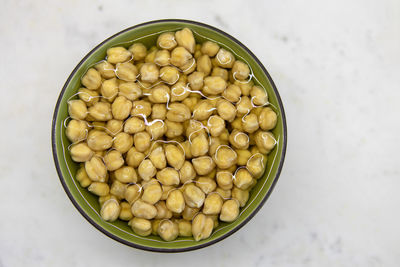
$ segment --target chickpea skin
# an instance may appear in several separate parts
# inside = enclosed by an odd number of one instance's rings
[[[114,66],[110,63],[105,60],[102,60],[102,61],[96,64],[95,67],[95,68],[100,74],[104,79],[110,79],[114,77],[115,77]]]
[[[248,133],[253,133],[259,129],[259,125],[257,115],[255,114],[249,114],[245,116],[244,116],[241,121],[243,130],[247,132]]]
[[[267,93],[262,87],[258,86],[253,86],[250,92],[251,98],[252,103],[257,106],[263,106],[269,103],[268,100],[268,95]]]
[[[218,66],[225,68],[232,68],[233,65],[235,61],[234,55],[229,51],[223,48],[220,48],[215,58],[218,65]]]
[[[271,132],[261,131],[260,130],[255,133],[254,137],[257,147],[261,153],[266,154],[268,154],[275,146],[277,142],[274,136]]]

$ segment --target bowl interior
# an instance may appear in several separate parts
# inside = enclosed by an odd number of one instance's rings
[[[159,21],[147,23],[130,28],[121,32],[106,40],[87,55],[74,70],[68,79],[60,95],[56,108],[53,123],[53,153],[59,175],[64,188],[74,204],[82,214],[87,219],[102,232],[123,243],[139,248],[157,251],[181,251],[199,248],[217,242],[235,231],[243,225],[255,214],[265,201],[278,177],[282,166],[286,142],[286,129],[283,109],[279,97],[274,89],[273,83],[267,75],[262,66],[259,65],[246,48],[226,34],[209,26],[194,22],[174,20],[170,21]],[[265,88],[268,93],[271,106],[278,114],[278,122],[276,127],[273,131],[277,140],[277,145],[268,157],[267,169],[263,177],[259,179],[257,185],[252,189],[249,200],[245,207],[241,209],[239,218],[231,223],[221,223],[213,232],[210,238],[197,242],[190,238],[179,238],[171,242],[166,242],[156,236],[141,237],[135,234],[125,221],[118,221],[111,223],[103,221],[99,214],[99,205],[96,197],[80,186],[74,177],[79,165],[71,160],[68,150],[70,143],[66,137],[64,124],[68,118],[67,101],[73,97],[81,85],[80,78],[87,70],[97,62],[105,58],[107,48],[119,45],[127,47],[134,42],[141,42],[149,47],[155,43],[158,33],[178,30],[184,27],[188,27],[193,30],[197,42],[202,42],[208,39],[218,42],[221,46],[232,51],[236,56],[248,63],[252,70],[258,84]]]

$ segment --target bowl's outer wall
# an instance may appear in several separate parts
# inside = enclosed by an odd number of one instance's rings
[[[277,180],[282,167],[286,144],[286,127],[283,109],[279,95],[275,92],[273,82],[265,71],[240,43],[236,42],[224,33],[209,26],[194,22],[186,21],[167,20],[147,23],[130,28],[106,40],[86,56],[76,68],[68,79],[60,95],[56,108],[53,123],[53,149],[54,157],[61,181],[67,193],[82,215],[101,231],[111,237],[125,244],[144,249],[155,251],[184,251],[203,247],[221,240],[235,231],[242,226],[255,214],[265,201]],[[64,122],[68,115],[67,102],[76,93],[80,86],[80,77],[95,63],[105,58],[107,48],[118,45],[129,46],[135,38],[149,46],[155,43],[157,34],[161,31],[173,31],[187,26],[195,32],[197,41],[205,41],[198,35],[206,36],[223,44],[249,63],[256,77],[267,91],[269,96],[269,100],[279,115],[277,126],[272,132],[279,138],[278,146],[269,154],[267,171],[252,191],[248,203],[237,220],[229,224],[221,223],[214,231],[210,238],[197,242],[187,238],[179,238],[172,242],[166,242],[155,236],[143,237],[134,234],[126,222],[119,221],[112,223],[104,222],[99,215],[99,205],[96,197],[83,188],[79,184],[73,177],[79,165],[72,161],[67,150],[70,143],[65,135]]]

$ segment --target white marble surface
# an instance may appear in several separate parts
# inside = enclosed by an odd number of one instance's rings
[[[2,0],[0,12],[0,74],[2,102],[0,106],[1,129],[0,170],[0,267],[23,266],[300,266],[400,266],[400,193],[399,135],[400,13],[399,0],[377,1],[318,1],[255,1],[250,5],[244,1],[123,1],[24,1]],[[262,210],[242,230],[220,243],[195,252],[170,255],[149,253],[126,247],[106,237],[84,220],[65,195],[53,165],[50,144],[50,131],[52,112],[61,87],[76,64],[92,47],[121,29],[146,21],[161,18],[186,18],[205,22],[220,28],[238,38],[256,54],[269,70],[280,91],[287,112],[289,139],[286,162],[276,189]]]

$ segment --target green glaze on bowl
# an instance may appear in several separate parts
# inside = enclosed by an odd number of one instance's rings
[[[56,105],[52,125],[52,146],[54,159],[58,174],[64,189],[74,205],[85,218],[99,230],[108,236],[120,242],[133,247],[151,251],[164,252],[177,252],[193,250],[213,244],[227,237],[239,229],[253,217],[266,201],[278,179],[283,164],[286,148],[287,138],[286,121],[283,106],[277,90],[269,74],[253,53],[237,40],[224,32],[208,25],[196,22],[184,20],[160,20],[140,24],[122,31],[107,39],[96,47],[88,54],[82,60],[73,71],[67,80],[61,92]],[[81,85],[80,77],[95,63],[105,58],[107,48],[119,45],[127,47],[135,41],[143,43],[149,47],[156,42],[157,35],[161,32],[177,30],[187,26],[193,31],[197,42],[202,42],[206,39],[214,40],[224,47],[230,50],[249,64],[259,85],[265,88],[268,93],[271,106],[278,114],[278,122],[276,127],[273,131],[277,140],[277,145],[268,157],[267,169],[263,177],[259,179],[256,185],[251,191],[249,200],[245,207],[241,209],[240,215],[237,220],[231,223],[220,223],[209,238],[196,242],[192,238],[182,237],[170,242],[164,241],[157,236],[142,237],[135,234],[125,221],[118,221],[112,223],[106,222],[99,215],[100,207],[96,196],[92,194],[86,189],[81,187],[74,177],[79,165],[71,160],[68,150],[69,142],[65,134],[64,123],[68,116],[67,107],[67,101],[73,97]]]

